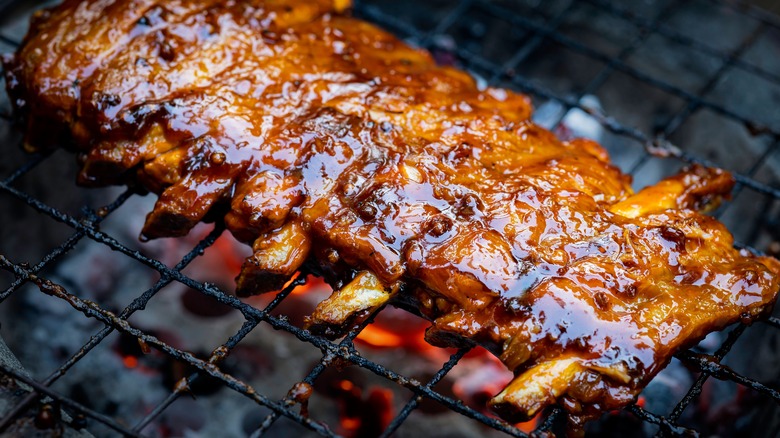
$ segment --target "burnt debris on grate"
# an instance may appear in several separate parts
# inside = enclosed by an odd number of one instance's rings
[[[277,295],[238,300],[229,293],[244,250],[218,225],[201,225],[186,238],[140,243],[135,239],[151,199],[121,189],[83,190],[71,183],[74,166],[68,155],[26,156],[13,147],[18,143],[6,102],[0,105],[0,135],[6,144],[0,170],[0,312],[2,336],[27,369],[22,372],[0,361],[2,395],[14,387],[12,402],[0,396],[0,434],[26,422],[56,433],[66,427],[99,435],[174,436],[189,434],[233,436],[343,435],[352,436],[524,436],[531,432],[560,431],[562,413],[554,408],[528,424],[512,425],[493,417],[482,405],[494,382],[507,376],[480,348],[436,349],[421,342],[425,322],[394,307],[382,308],[339,341],[329,342],[302,329],[303,317],[330,289],[306,272]],[[354,12],[433,52],[439,62],[466,68],[484,82],[529,93],[538,108],[534,119],[563,137],[586,136],[600,141],[640,188],[694,161],[733,170],[739,182],[732,201],[716,212],[743,245],[780,254],[780,166],[778,110],[780,83],[775,54],[780,48],[780,20],[772,14],[728,0],[651,1],[622,3],[611,0],[468,0],[427,2],[358,0]],[[780,318],[748,327],[742,325],[711,335],[691,351],[681,352],[630,407],[591,424],[588,431],[599,436],[656,435],[770,433],[780,422],[777,363]],[[16,2],[0,25],[0,50],[10,52],[26,31],[26,17],[39,5]]]

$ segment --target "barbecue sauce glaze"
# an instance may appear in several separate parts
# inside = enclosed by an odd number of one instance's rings
[[[317,269],[337,288],[346,287],[359,271],[362,287],[378,289],[377,304],[383,291],[413,304],[434,323],[426,336],[435,345],[453,346],[468,339],[491,349],[518,376],[491,404],[509,421],[525,420],[556,401],[572,414],[574,426],[602,412],[627,405],[671,358],[673,353],[738,320],[749,321],[769,311],[778,289],[778,262],[732,249],[732,237],[720,222],[698,213],[728,195],[734,182],[725,171],[692,167],[634,195],[629,177],[610,164],[606,151],[590,140],[562,141],[530,121],[531,107],[528,97],[498,88],[480,89],[466,72],[436,65],[428,53],[411,48],[388,33],[345,14],[345,2],[290,0],[260,1],[70,1],[37,14],[19,52],[5,59],[8,88],[32,151],[61,146],[75,149],[83,166],[77,180],[85,185],[131,184],[160,196],[143,229],[144,238],[183,236],[201,220],[223,220],[234,236],[256,248],[238,280],[238,292],[245,295],[276,289],[305,264]],[[325,331],[335,337],[359,311],[366,294],[333,297],[332,326]]]

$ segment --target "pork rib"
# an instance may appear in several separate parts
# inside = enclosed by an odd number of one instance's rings
[[[628,176],[610,164],[603,148],[589,140],[562,141],[530,121],[531,107],[527,97],[499,88],[480,89],[467,73],[436,65],[428,53],[414,49],[372,25],[348,16],[346,0],[247,0],[243,1],[69,0],[37,14],[19,51],[5,59],[8,90],[25,131],[30,151],[62,146],[76,150],[83,166],[77,181],[87,186],[133,183],[160,195],[142,230],[147,238],[184,235],[201,220],[222,219],[233,234],[255,248],[236,283],[240,296],[276,290],[306,264],[316,267],[337,290],[309,317],[310,328],[333,337],[393,298],[411,303],[433,322],[426,339],[437,345],[454,346],[468,339],[490,348],[517,376],[490,404],[503,416],[514,421],[529,418],[550,404],[559,403],[579,421],[630,403],[652,377],[670,361],[673,353],[738,320],[750,321],[771,310],[778,288],[778,262],[733,249],[731,236],[721,223],[699,213],[729,194],[734,181],[725,171],[695,167],[634,194]]]

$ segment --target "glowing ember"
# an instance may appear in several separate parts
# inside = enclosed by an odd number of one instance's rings
[[[309,276],[304,284],[298,286],[290,293],[293,295],[301,295],[310,293],[316,291],[325,291],[332,292],[332,289],[321,277]],[[297,273],[284,287],[286,287],[299,276]]]
[[[349,380],[342,380],[337,383],[336,394],[339,403],[341,432],[344,436],[353,438],[371,436],[379,436],[387,427],[395,416],[395,410],[393,406],[393,393],[389,389],[377,387],[370,387],[366,396],[362,395],[364,391]]]
[[[138,367],[139,363],[138,359],[136,357],[132,356],[127,356],[123,357],[122,361],[125,367],[132,369]]]
[[[522,431],[529,434],[535,430],[537,426],[540,419],[541,414],[537,414],[534,418],[526,422],[518,423],[514,426]]]
[[[220,260],[223,265],[224,270],[230,274],[230,276],[237,276],[241,269],[244,259],[245,250],[240,242],[236,241],[230,233],[224,233],[213,243],[213,248],[219,249],[217,251],[220,255]],[[206,237],[205,233],[202,237]]]
[[[457,396],[461,400],[466,404],[476,409],[481,410],[487,413],[486,407],[487,401],[503,389],[511,380],[513,376],[511,372],[499,362],[489,359],[493,356],[488,355],[470,359],[463,360],[475,363],[465,363],[469,366],[470,371],[457,379],[453,386],[453,391]]]
[[[373,347],[378,348],[388,348],[399,347],[404,344],[404,338],[397,334],[374,325],[369,325],[360,333],[356,339],[357,340]]]
[[[385,326],[375,323],[364,328],[356,338],[357,342],[371,347],[380,349],[391,348],[402,348],[409,351],[430,355],[437,357],[447,350],[432,346],[426,342],[424,338],[425,332],[425,327],[422,327],[409,333],[401,333]]]
[[[422,355],[434,361],[443,361],[455,350],[438,348],[427,343],[424,338],[426,329],[430,326],[429,322],[422,319],[405,311],[391,307],[386,309],[379,314],[374,323],[364,328],[356,338],[357,343],[378,349],[399,348]]]
[[[352,381],[343,378],[332,383],[327,393],[338,403],[340,419],[340,434],[349,437],[379,436],[395,417],[392,390],[379,387],[362,388]],[[434,362],[444,362],[455,350],[435,347],[425,342],[425,332],[431,322],[399,309],[388,307],[379,314],[373,323],[365,327],[355,339],[356,343],[374,349],[382,350],[399,348]],[[456,371],[449,376],[453,379],[452,392],[465,404],[490,416],[495,416],[487,407],[487,402],[512,380],[513,374],[492,354],[483,348],[475,347],[462,358]],[[330,295],[332,289],[322,278],[309,276],[305,283],[294,288],[289,297],[277,310],[294,320],[300,320],[311,311],[318,302]],[[216,245],[223,256],[223,270],[238,272],[242,260],[236,256],[236,250],[230,246],[236,243],[227,239],[219,239]],[[515,424],[517,428],[526,433],[532,433],[539,424],[540,414],[529,421]],[[276,294],[270,293],[246,299],[257,304],[268,304]],[[135,357],[127,356],[124,364],[129,368],[137,368],[138,362]],[[636,402],[641,408],[646,404],[645,397],[640,397]],[[305,400],[302,404],[303,412],[307,411]],[[285,287],[296,280],[296,275]]]

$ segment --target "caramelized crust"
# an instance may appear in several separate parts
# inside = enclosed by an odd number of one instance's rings
[[[466,338],[490,348],[518,377],[490,402],[507,420],[525,420],[556,401],[580,420],[627,404],[670,359],[673,353],[738,320],[749,321],[771,310],[778,288],[778,261],[733,250],[731,234],[717,221],[698,213],[728,195],[734,182],[725,171],[694,167],[633,195],[629,177],[610,164],[605,150],[588,140],[563,141],[529,121],[531,107],[527,97],[503,89],[480,89],[467,73],[435,65],[429,53],[411,48],[382,30],[344,14],[345,2],[324,0],[164,1],[66,0],[62,5],[38,14],[19,52],[5,60],[8,89],[25,129],[28,149],[38,150],[61,146],[76,149],[83,164],[78,182],[92,186],[133,183],[160,195],[142,230],[146,238],[184,235],[201,220],[222,217],[233,234],[256,249],[238,280],[238,294],[249,295],[277,289],[304,264],[314,265],[338,289],[309,319],[311,329],[335,336],[371,311],[396,299],[413,305],[434,322],[426,337],[435,345],[452,346]]]

